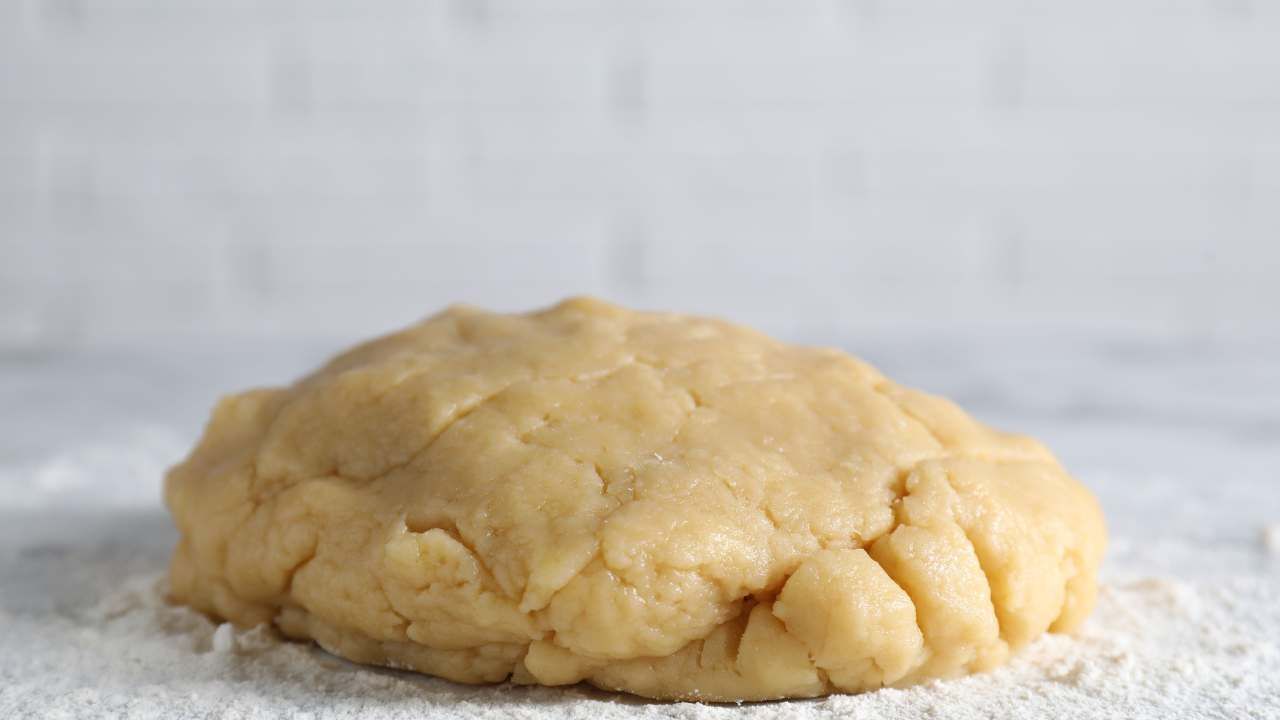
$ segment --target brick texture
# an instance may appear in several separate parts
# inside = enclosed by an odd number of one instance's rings
[[[285,335],[344,339],[405,322],[455,300],[515,309],[586,291],[630,303],[722,313],[792,335],[867,329],[1017,333],[1044,328],[1194,338],[1280,335],[1280,10],[1263,0],[984,0],[961,4],[931,0],[642,2],[543,1],[11,0],[0,12],[0,348]]]

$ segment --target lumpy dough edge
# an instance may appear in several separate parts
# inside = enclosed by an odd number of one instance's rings
[[[581,297],[538,312],[510,316],[455,306],[408,329],[358,346],[288,388],[255,390],[221,400],[192,454],[165,476],[165,499],[181,535],[169,568],[172,599],[244,627],[264,623],[356,662],[404,668],[467,683],[517,682],[557,685],[582,682],[653,698],[728,701],[806,697],[903,685],[990,669],[1042,633],[1073,631],[1091,610],[1106,535],[1097,502],[1037,441],[985,428],[947,400],[897,386],[865,363],[833,350],[789,346],[726,322],[673,314],[635,312]]]

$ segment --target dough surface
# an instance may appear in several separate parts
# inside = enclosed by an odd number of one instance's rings
[[[456,306],[396,334],[357,346],[288,388],[249,391],[220,400],[196,449],[166,476],[165,498],[181,534],[169,569],[172,598],[245,627],[263,622],[357,662],[411,669],[463,682],[576,683],[664,699],[757,700],[862,691],[987,670],[1044,631],[1070,631],[1090,612],[1106,533],[1097,503],[1037,441],[982,426],[946,400],[895,385],[870,366],[839,351],[787,345],[727,322],[673,314],[635,312],[581,297],[538,312],[511,316]]]

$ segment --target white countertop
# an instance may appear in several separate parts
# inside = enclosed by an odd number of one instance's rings
[[[582,689],[467,688],[403,673],[355,667],[311,648],[218,629],[200,617],[159,604],[154,588],[175,536],[157,499],[161,472],[187,449],[218,391],[287,380],[323,357],[315,348],[0,354],[0,627],[0,716],[269,717],[370,717],[471,716],[500,711],[532,717],[699,716],[1047,716],[1069,709],[1076,717],[1280,717],[1280,347],[1243,343],[1211,346],[1040,338],[1033,342],[916,341],[832,342],[858,352],[899,381],[951,396],[986,422],[1041,437],[1102,500],[1112,534],[1099,609],[1080,638],[1047,638],[994,674],[918,688],[817,701],[736,707],[643,703]]]

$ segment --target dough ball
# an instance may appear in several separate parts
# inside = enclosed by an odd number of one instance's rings
[[[1097,503],[1037,441],[988,429],[945,400],[895,385],[867,364],[836,350],[791,346],[716,319],[631,311],[590,299],[573,299],[539,312],[509,316],[456,306],[403,331],[356,347],[289,387],[250,391],[220,401],[196,449],[166,478],[166,500],[181,534],[169,573],[175,600],[243,626],[265,623],[354,661],[416,670],[462,682],[590,683],[654,698],[761,700],[898,686],[989,669],[1044,631],[1070,631],[1090,612],[1105,532]]]

